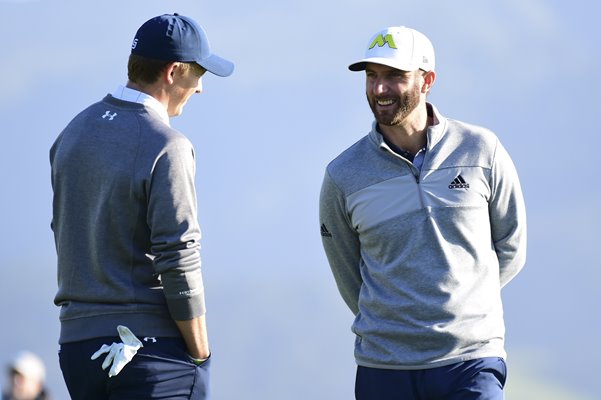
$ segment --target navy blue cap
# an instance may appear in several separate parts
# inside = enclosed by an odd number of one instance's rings
[[[200,25],[190,18],[176,14],[166,14],[152,18],[143,24],[138,30],[132,43],[131,54],[166,61],[195,62],[213,74],[224,77],[231,75],[234,69],[233,63],[212,53],[206,33]]]

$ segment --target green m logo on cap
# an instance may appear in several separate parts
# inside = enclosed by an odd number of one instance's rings
[[[389,48],[393,49],[397,49],[396,45],[393,38],[391,34],[387,34],[384,36],[380,33],[374,40],[371,44],[369,48],[370,50],[376,46],[382,47],[386,44],[388,44]]]

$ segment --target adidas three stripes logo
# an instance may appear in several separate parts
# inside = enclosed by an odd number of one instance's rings
[[[449,184],[448,188],[451,189],[456,189],[469,188],[469,185],[464,179],[461,175],[457,175],[457,177]]]

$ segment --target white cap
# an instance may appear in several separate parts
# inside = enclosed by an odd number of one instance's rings
[[[434,70],[435,62],[435,56],[432,44],[426,36],[416,30],[402,26],[397,27],[389,27],[375,34],[370,40],[364,58],[348,66],[351,71],[361,71],[365,69],[366,63],[372,63],[381,64],[404,71],[414,71],[420,69],[427,71]]]
[[[43,383],[45,379],[45,369],[44,365],[42,361],[39,357],[32,353],[27,351],[23,351],[18,353],[9,366],[11,370],[15,371],[26,377],[36,380]]]

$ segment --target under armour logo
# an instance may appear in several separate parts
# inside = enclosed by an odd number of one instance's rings
[[[152,341],[150,342],[156,343],[157,341],[155,337],[144,337],[143,341],[147,342]]]
[[[132,43],[131,50],[132,48],[132,50],[136,48],[138,43],[138,38],[135,38]]]
[[[108,109],[102,117],[103,119],[108,118],[109,118],[109,121],[112,121],[117,114],[116,112],[112,114],[111,115],[109,110]]]

